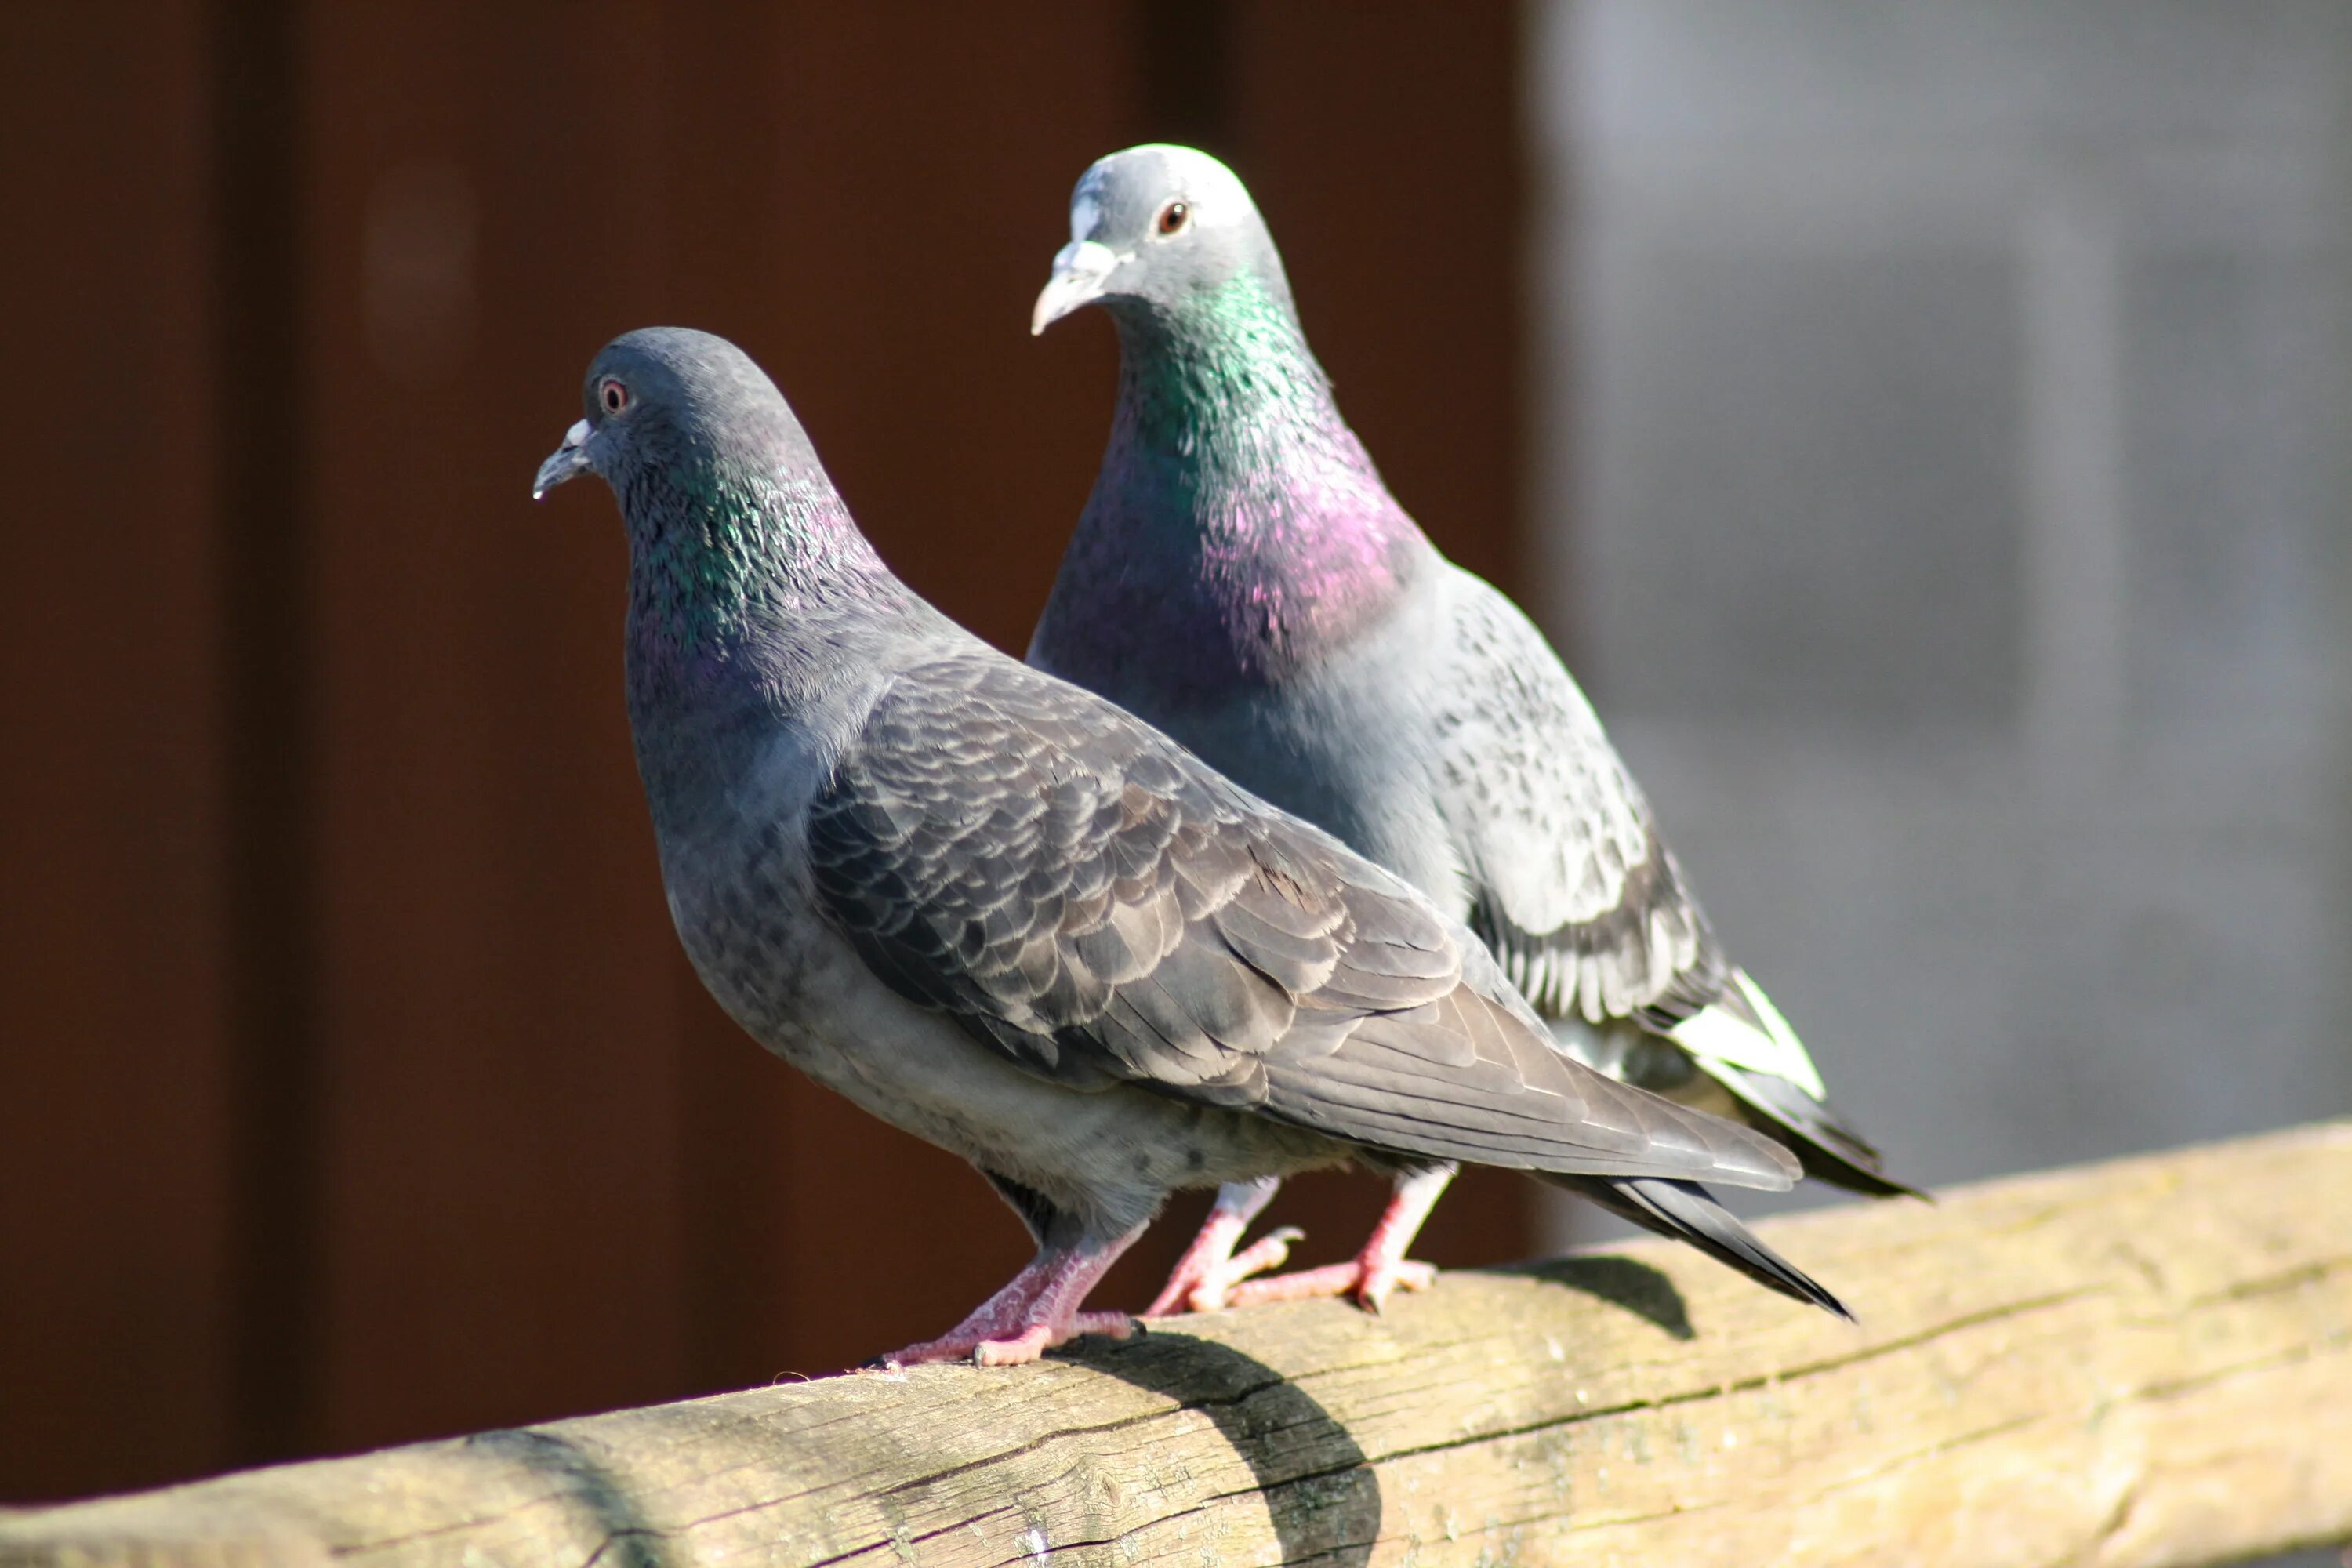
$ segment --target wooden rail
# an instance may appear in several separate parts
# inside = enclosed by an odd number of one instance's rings
[[[1860,1328],[1792,1307],[1675,1248],[1645,1244],[1509,1272],[1455,1274],[1377,1321],[1328,1302],[1223,1315],[1027,1368],[845,1376],[228,1477],[163,1491],[0,1516],[0,1563],[288,1563],[645,1565],[712,1562],[899,1568],[1385,1563],[1492,1568],[1509,1563],[2200,1564],[2352,1535],[2352,1126],[2332,1123],[2215,1147],[1990,1184],[1920,1204],[1861,1205],[1770,1224],[1771,1239],[1856,1306]]]

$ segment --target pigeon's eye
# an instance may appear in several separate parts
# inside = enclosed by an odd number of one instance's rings
[[[1171,200],[1160,209],[1155,221],[1156,232],[1162,237],[1171,237],[1182,231],[1190,221],[1191,210],[1188,204],[1181,200]]]
[[[625,384],[617,379],[606,378],[600,384],[599,400],[604,410],[608,416],[616,416],[625,412],[630,405],[630,395]]]

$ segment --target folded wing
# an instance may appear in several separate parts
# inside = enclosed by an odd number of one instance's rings
[[[1561,1055],[1479,942],[1408,887],[1316,829],[1241,792],[1163,736],[1102,700],[992,655],[950,656],[899,675],[845,750],[807,822],[812,867],[822,904],[879,976],[908,998],[949,1014],[975,1039],[1033,1070],[1081,1089],[1125,1080],[1195,1101],[1263,1112],[1341,1140],[1403,1154],[1556,1173],[1710,1179],[1777,1190],[1794,1179],[1795,1163],[1769,1139],[1608,1079]]]

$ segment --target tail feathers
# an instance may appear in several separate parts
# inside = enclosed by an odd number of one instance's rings
[[[1926,1199],[1927,1194],[1885,1175],[1880,1152],[1844,1124],[1832,1107],[1785,1079],[1748,1070],[1718,1059],[1702,1060],[1700,1068],[1731,1092],[1753,1126],[1786,1144],[1798,1158],[1808,1176],[1875,1198],[1906,1195]]]
[[[1651,1230],[1687,1243],[1767,1288],[1796,1300],[1819,1307],[1852,1322],[1853,1316],[1832,1292],[1772,1250],[1696,1183],[1661,1178],[1617,1178],[1553,1174],[1544,1178]]]
[[[1766,1023],[1768,1002],[1742,975],[1734,974],[1735,984],[1695,1010],[1670,1022],[1659,1019],[1659,1032],[1701,1061],[1724,1061],[1746,1069],[1789,1079],[1817,1098],[1826,1098],[1818,1071],[1800,1041],[1783,1022],[1777,1032]],[[1769,1016],[1778,1022],[1777,1011]]]

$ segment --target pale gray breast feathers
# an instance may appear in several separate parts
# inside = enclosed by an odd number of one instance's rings
[[[1729,968],[1657,832],[1648,805],[1568,670],[1534,625],[1497,590],[1458,568],[1452,581],[1454,644],[1432,709],[1436,737],[1432,780],[1441,813],[1469,875],[1472,926],[1492,944],[1511,980],[1549,1016],[1580,1015],[1593,1022],[1643,1014],[1664,1025],[1714,998],[1727,979]]]

